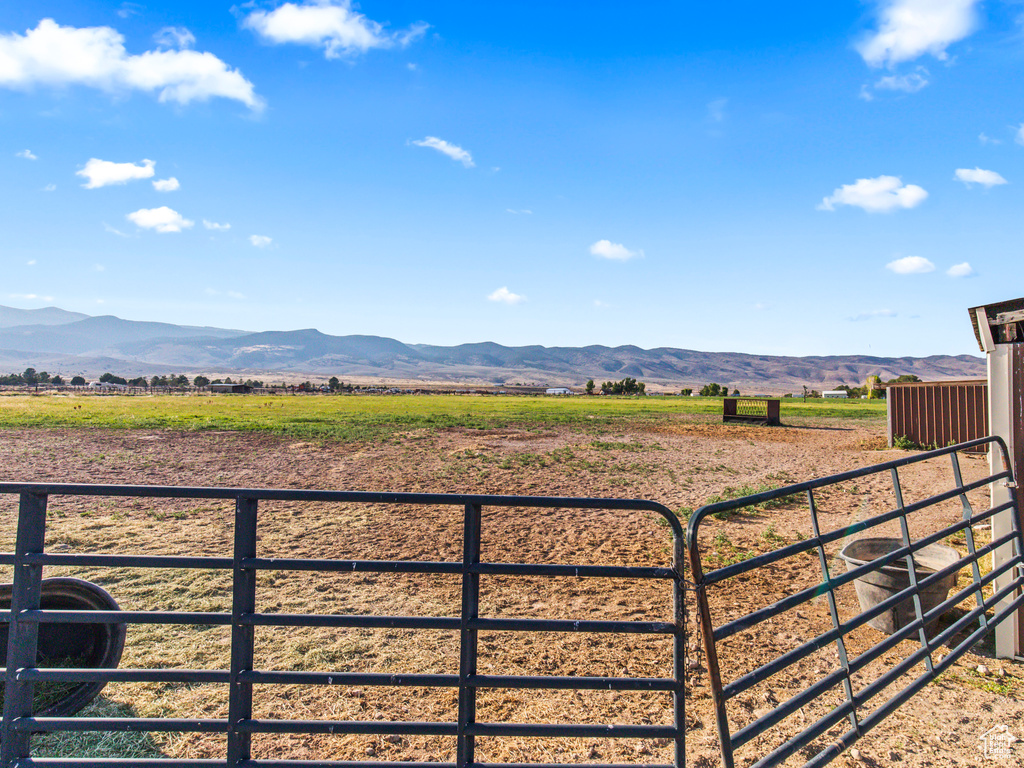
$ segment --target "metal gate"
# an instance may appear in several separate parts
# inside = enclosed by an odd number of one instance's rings
[[[1020,512],[1013,500],[977,512],[967,496],[997,482],[1016,488],[1003,440],[989,437],[747,497],[705,506],[693,513],[686,533],[724,765],[733,768],[735,751],[758,739],[755,767],[775,766],[799,753],[807,766],[821,766],[831,761],[936,677],[1024,604],[1024,570]],[[772,551],[704,572],[711,547],[701,539],[710,518],[743,512],[793,496],[804,498],[812,535]],[[822,497],[842,484],[889,474],[894,506],[881,514],[833,528],[823,525]],[[824,618],[816,630],[799,633],[789,649],[767,661],[724,677],[719,655],[724,643],[753,639],[788,635],[787,628],[813,625],[806,613],[817,607]],[[873,606],[842,617],[837,594],[854,581],[892,565],[905,568],[909,585]],[[710,597],[732,579],[749,579],[757,573],[772,573],[787,581],[783,599],[752,609],[749,602],[713,609]],[[897,534],[893,548],[882,556],[838,574],[832,560],[836,545],[857,535],[888,527]],[[950,486],[944,492],[906,503],[900,469],[945,457],[949,459]],[[1005,470],[967,483],[963,479],[959,453],[986,447],[1000,452]],[[961,538],[966,554],[945,567],[925,569],[913,557],[919,550],[951,537]],[[911,600],[910,620],[879,641],[879,633],[863,626]],[[969,569],[970,579],[928,610],[922,601],[926,591],[962,568]],[[976,542],[977,531],[1006,509],[1012,511],[1012,530],[981,546]],[[933,529],[918,522],[944,503],[960,509],[958,522]],[[769,706],[745,711],[736,702],[758,686],[770,687],[763,699]],[[951,609],[969,598],[974,604],[944,626],[935,623]],[[1006,555],[1002,563],[983,575],[983,558],[997,550]],[[902,640],[917,640],[920,646],[894,662]],[[822,715],[809,723],[805,709],[818,707]],[[906,686],[886,697],[886,690],[910,676]],[[788,686],[793,694],[779,703],[775,694]],[[785,730],[768,734],[780,722],[792,717]],[[806,586],[798,577],[817,573]],[[825,662],[831,657],[836,668],[829,673]]]
[[[16,552],[0,555],[0,565],[15,566],[11,610],[0,612],[0,620],[9,624],[0,744],[3,768],[87,765],[166,768],[172,761],[157,759],[56,759],[32,757],[31,734],[58,731],[212,732],[225,734],[224,759],[174,759],[174,766],[245,766],[249,768],[280,768],[341,765],[448,767],[483,766],[474,755],[476,737],[507,737],[667,739],[674,743],[676,768],[683,766],[685,740],[683,562],[683,531],[674,513],[660,504],[642,500],[311,491],[102,485],[0,483],[0,493],[19,496]],[[259,503],[273,500],[383,505],[452,506],[463,508],[462,561],[458,562],[389,561],[267,558],[258,556]],[[47,552],[45,537],[49,496],[83,496],[233,500],[235,505],[232,557],[173,556]],[[674,542],[672,567],[613,566],[609,565],[481,562],[483,508],[517,508],[527,514],[540,508],[645,511],[660,515],[669,524]],[[258,627],[305,627],[440,629],[460,632],[458,674],[384,674],[254,670],[253,648]],[[230,627],[230,669],[77,669],[36,667],[39,624],[95,623],[225,625]],[[365,573],[447,574],[462,577],[460,616],[403,616],[257,613],[257,574],[260,570]],[[672,658],[665,657],[666,674],[661,677],[504,676],[478,673],[478,638],[479,632],[636,633],[672,637]],[[231,612],[103,611],[41,610],[40,598],[43,566],[205,569],[232,573]],[[666,622],[480,617],[480,577],[489,575],[657,580],[671,591],[674,619]],[[457,720],[450,722],[357,721],[254,719],[252,686],[284,684],[318,686],[410,686],[458,689]],[[229,686],[227,719],[42,717],[33,716],[33,693],[36,682],[76,682],[218,683]],[[482,689],[524,689],[661,691],[672,695],[674,718],[671,725],[627,724],[571,724],[480,722],[476,718],[477,692]],[[438,735],[456,737],[455,763],[252,759],[251,741],[253,734],[325,734]]]

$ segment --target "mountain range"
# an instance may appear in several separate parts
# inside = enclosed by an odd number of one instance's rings
[[[860,355],[795,357],[697,351],[664,347],[646,350],[635,346],[546,347],[538,345],[511,347],[489,342],[444,346],[408,344],[386,337],[359,335],[331,336],[314,329],[260,332],[126,320],[111,316],[89,316],[52,307],[28,310],[0,306],[0,372],[19,372],[30,366],[53,374],[97,376],[107,371],[126,377],[173,373],[242,376],[275,380],[337,376],[345,380],[479,384],[581,385],[591,378],[597,382],[632,377],[646,382],[653,391],[700,385],[714,381],[747,392],[781,393],[801,390],[802,385],[824,390],[842,384],[861,385],[868,375],[879,375],[884,380],[911,373],[926,381],[985,377],[985,359],[968,355],[890,358]]]

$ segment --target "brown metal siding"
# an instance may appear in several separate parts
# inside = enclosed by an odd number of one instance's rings
[[[942,382],[890,385],[887,390],[887,401],[890,448],[895,437],[906,437],[920,445],[940,447],[988,435],[987,396],[987,381]]]
[[[1024,484],[1021,479],[1024,474],[1024,343],[1015,343],[1011,345],[1010,397],[1012,402],[1010,408],[1011,426],[1010,445],[1008,446],[1013,464],[1016,486],[1015,493],[1019,515],[1024,513]],[[1024,653],[1024,609],[1017,611],[1017,654]]]

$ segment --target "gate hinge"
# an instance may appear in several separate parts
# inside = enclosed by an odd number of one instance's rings
[[[1007,480],[1003,482],[1004,487],[1011,489],[1016,489],[1018,486],[1016,482]]]

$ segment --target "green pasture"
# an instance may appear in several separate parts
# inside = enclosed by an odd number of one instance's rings
[[[658,397],[556,397],[436,395],[367,396],[357,395],[193,395],[189,396],[67,395],[11,395],[0,397],[0,428],[67,428],[205,430],[261,432],[305,438],[353,441],[387,438],[397,433],[450,428],[487,429],[515,427],[533,429],[568,426],[606,430],[618,423],[631,426],[674,419],[711,420],[722,411],[722,398]],[[821,419],[882,419],[885,413],[885,401],[783,400],[781,408],[782,423],[798,424]]]

